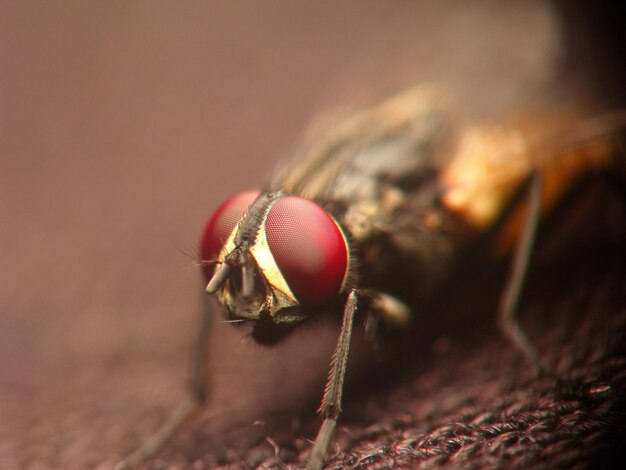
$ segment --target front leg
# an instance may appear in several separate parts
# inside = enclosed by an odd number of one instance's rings
[[[336,348],[332,358],[328,379],[320,407],[318,411],[324,418],[323,422],[318,432],[307,467],[308,470],[317,470],[321,469],[327,449],[341,411],[341,403],[347,362],[354,318],[358,305],[358,292],[353,289],[349,294],[344,308],[342,324]]]
[[[399,328],[404,327],[410,322],[410,313],[408,307],[397,299],[389,295],[372,291],[358,291],[354,289],[349,292],[344,308],[342,324],[336,348],[332,358],[328,379],[324,392],[322,402],[318,411],[324,419],[316,438],[314,446],[307,466],[308,470],[319,470],[322,466],[331,438],[341,411],[341,404],[348,356],[355,314],[360,303],[364,303],[368,311],[366,322],[366,334],[370,336],[376,333],[376,322],[382,321]]]
[[[210,375],[208,364],[208,341],[211,322],[211,313],[207,304],[206,308],[202,310],[196,346],[194,351],[191,389],[191,394],[179,404],[153,436],[146,441],[130,455],[116,465],[114,470],[128,470],[134,468],[159,452],[168,441],[176,434],[179,429],[205,406],[208,394]]]

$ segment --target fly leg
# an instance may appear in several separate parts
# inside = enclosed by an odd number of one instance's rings
[[[190,396],[181,401],[156,433],[131,454],[116,465],[115,470],[126,470],[134,468],[141,463],[157,454],[161,449],[176,433],[180,428],[203,408],[207,401],[210,375],[208,365],[208,339],[211,321],[211,314],[208,308],[204,308],[201,313],[199,332],[193,358],[193,365],[191,386],[192,388]]]
[[[351,290],[349,294],[344,308],[342,324],[336,348],[332,358],[328,379],[320,407],[318,411],[324,418],[323,422],[318,432],[307,466],[307,470],[317,470],[321,469],[327,449],[341,411],[341,403],[346,369],[354,318],[357,308],[357,290]]]
[[[520,295],[525,281],[532,252],[537,232],[540,215],[542,181],[540,176],[537,172],[530,182],[527,209],[522,232],[513,256],[511,271],[502,295],[499,306],[498,317],[499,327],[534,369],[539,376],[547,372],[540,363],[538,354],[534,346],[519,324],[517,313]]]

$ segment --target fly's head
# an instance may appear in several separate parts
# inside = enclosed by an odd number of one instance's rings
[[[201,255],[203,260],[210,262],[205,271],[208,294],[214,294],[232,319],[248,320],[267,325],[290,326],[302,322],[317,308],[329,303],[345,290],[349,259],[349,252],[346,238],[336,221],[324,209],[308,199],[279,192],[248,191],[234,195],[222,203],[209,218],[201,239]]]

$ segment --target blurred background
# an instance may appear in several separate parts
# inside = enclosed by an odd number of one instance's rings
[[[537,1],[426,2],[332,1],[310,2],[167,2],[163,1],[57,2],[1,1],[0,34],[0,468],[108,468],[158,426],[165,415],[185,394],[201,288],[192,257],[198,235],[210,210],[231,193],[265,183],[280,160],[287,158],[312,116],[329,107],[353,107],[416,81],[432,81],[456,90],[464,113],[490,117],[520,102],[576,96],[591,97],[609,107],[621,86],[622,68],[598,66],[617,61],[614,29],[596,27],[614,15]],[[298,334],[275,349],[262,351],[230,325],[217,324],[213,347],[215,392],[207,434],[217,434],[210,446],[245,447],[252,428],[262,437],[281,413],[297,434],[294,409],[315,410],[335,338],[323,324]],[[205,444],[189,433],[177,440],[181,455]]]

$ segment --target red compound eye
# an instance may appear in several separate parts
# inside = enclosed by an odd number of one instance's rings
[[[320,305],[330,300],[339,292],[347,270],[348,254],[346,241],[343,234],[332,217],[318,205],[304,198],[293,196],[287,196],[276,202],[270,210],[266,220],[266,238],[275,261],[285,280],[298,300],[304,305]]]
[[[215,259],[219,254],[224,244],[237,224],[241,219],[247,209],[260,193],[258,190],[249,190],[232,196],[220,204],[210,217],[202,233],[200,241],[201,259],[206,261]],[[206,266],[204,271],[207,278],[211,277],[213,270],[213,266]]]

